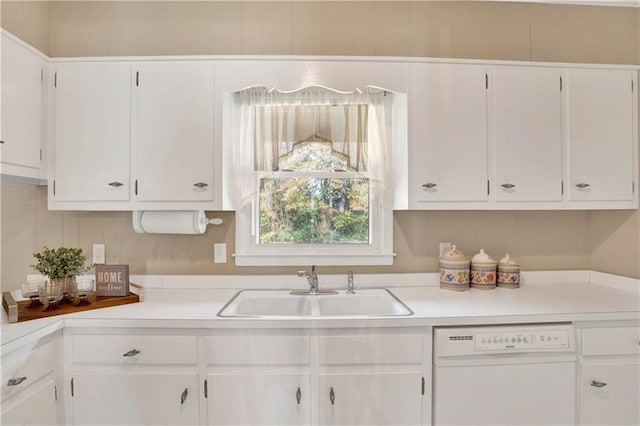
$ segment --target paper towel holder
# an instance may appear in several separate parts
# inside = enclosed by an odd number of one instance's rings
[[[163,214],[180,213],[187,213],[193,216],[194,228],[200,228],[200,232],[195,233],[203,233],[207,225],[219,225],[223,224],[223,220],[219,218],[213,218],[211,219],[207,218],[203,210],[197,211],[159,211]],[[147,211],[141,210],[134,210],[132,213],[132,223],[135,233],[165,233],[169,234],[176,233],[183,233],[181,232],[173,232],[169,230],[165,232],[159,231],[149,231],[145,229],[142,218]],[[155,213],[158,211],[148,211],[151,213]]]

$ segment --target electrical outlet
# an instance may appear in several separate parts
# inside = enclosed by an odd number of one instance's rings
[[[106,254],[105,248],[105,244],[93,244],[93,256],[92,263],[97,264],[105,264]]]
[[[452,243],[448,242],[443,242],[445,243],[439,243],[439,256],[443,256],[446,252],[450,251],[452,247]]]
[[[226,263],[227,261],[226,248],[226,243],[215,243],[214,246],[214,263]]]

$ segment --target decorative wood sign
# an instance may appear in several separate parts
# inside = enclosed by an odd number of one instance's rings
[[[96,285],[96,296],[129,296],[129,265],[95,265]]]

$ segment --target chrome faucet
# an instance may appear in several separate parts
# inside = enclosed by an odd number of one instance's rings
[[[333,290],[319,290],[319,283],[315,265],[311,266],[311,274],[306,271],[298,271],[297,274],[298,277],[306,277],[309,284],[309,291],[292,291],[291,294],[296,295],[320,295],[337,294],[337,291]]]
[[[310,287],[309,294],[318,294],[318,278],[315,265],[312,265],[311,270],[311,274],[305,271],[298,271],[297,273],[298,277],[306,277],[308,281]]]
[[[346,294],[355,294],[354,287],[354,276],[352,271],[348,271],[347,276],[348,281],[347,284],[347,289]]]

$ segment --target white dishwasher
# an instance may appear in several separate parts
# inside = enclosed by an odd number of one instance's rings
[[[570,324],[550,324],[461,327],[435,327],[434,337],[433,420],[434,425],[510,425],[575,425],[576,361],[574,327]]]

